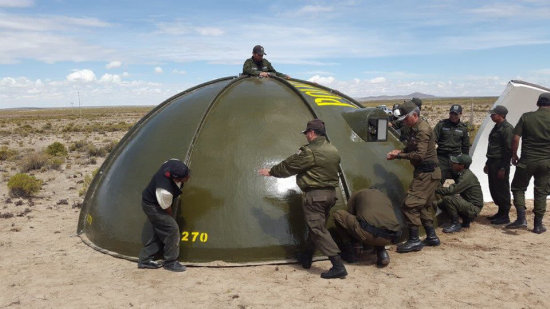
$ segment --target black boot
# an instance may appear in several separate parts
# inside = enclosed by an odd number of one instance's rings
[[[169,262],[165,262],[163,266],[164,269],[175,272],[182,272],[186,270],[186,266],[185,266],[181,264],[177,261],[171,261]]]
[[[297,254],[297,259],[304,269],[308,269],[310,268],[312,264],[312,260],[314,252],[313,250],[308,250],[310,249],[306,250]]]
[[[404,243],[398,246],[396,251],[399,253],[405,253],[415,251],[421,251],[424,245],[420,240],[418,236],[418,227],[416,226],[412,226],[410,227],[409,228],[409,233],[408,240]]]
[[[330,270],[321,274],[321,278],[328,279],[339,278],[343,279],[347,276],[347,272],[343,263],[342,259],[339,255],[335,255],[330,257],[329,258],[333,266]]]
[[[538,234],[542,234],[543,233],[547,230],[545,226],[543,225],[542,220],[543,216],[541,215],[535,215],[534,221],[534,225],[533,232]]]
[[[348,263],[353,263],[357,262],[357,258],[355,254],[353,244],[351,243],[344,243],[342,246],[340,255],[344,261],[345,261]]]
[[[390,258],[388,253],[384,246],[377,246],[375,247],[377,258],[377,263],[376,261],[377,266],[382,267],[384,267],[388,265],[390,261]]]
[[[429,246],[438,246],[440,245],[440,241],[437,235],[436,236],[435,228],[431,225],[424,225],[424,228],[426,232],[426,237],[423,242],[424,245]]]
[[[527,228],[527,222],[525,216],[526,209],[524,208],[516,208],[517,214],[517,219],[512,223],[508,224],[505,228],[508,229],[512,229]]]
[[[496,219],[502,216],[502,207],[499,206],[497,213],[491,216],[487,217],[487,219],[491,221]]]
[[[450,225],[442,229],[444,230],[441,230],[445,233],[452,233],[460,231],[462,227],[459,221],[458,216],[452,218],[452,221]]]
[[[462,218],[462,222],[461,226],[464,228],[468,228],[470,227],[471,219],[466,215],[461,215],[460,217]]]
[[[491,224],[496,225],[506,224],[510,223],[509,214],[507,213],[502,213],[501,216],[494,218],[496,219],[491,220]]]

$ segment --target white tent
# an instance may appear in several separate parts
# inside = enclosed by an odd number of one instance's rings
[[[492,106],[501,105],[505,106],[508,110],[507,120],[515,127],[521,115],[526,112],[537,110],[536,102],[540,94],[544,92],[550,92],[550,89],[541,86],[518,80],[512,80],[507,85],[504,91]],[[494,125],[488,113],[480,127],[473,143],[470,153],[473,162],[470,168],[479,179],[483,192],[484,201],[487,202],[493,201],[489,191],[488,179],[483,170],[486,160],[486,154],[489,134]],[[533,179],[526,192],[526,199],[533,199]],[[510,181],[512,181],[515,170],[515,166],[512,165],[510,172]],[[521,156],[521,144],[517,154]]]

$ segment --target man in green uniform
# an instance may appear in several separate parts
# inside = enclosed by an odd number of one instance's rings
[[[546,231],[546,229],[542,222],[543,217],[546,210],[546,201],[547,197],[550,193],[550,92],[540,94],[537,103],[538,108],[536,111],[524,113],[520,118],[514,130],[514,135],[512,145],[512,163],[517,167],[512,181],[511,188],[517,213],[517,220],[505,227],[510,228],[523,228],[527,226],[525,215],[525,191],[531,178],[534,177],[534,227],[533,232],[540,234]],[[519,146],[520,138],[522,142],[521,158],[518,159],[517,151]]]
[[[390,258],[384,246],[398,242],[401,235],[401,228],[398,220],[393,210],[391,202],[387,196],[379,190],[371,188],[362,190],[353,194],[348,201],[348,210],[337,210],[334,214],[337,230],[343,244],[342,257],[349,262],[354,262],[356,259],[353,249],[353,244],[354,240],[359,241],[362,245],[374,246],[377,256],[377,265],[383,267],[389,264]]]
[[[510,223],[509,214],[511,203],[509,175],[510,171],[510,163],[512,156],[512,152],[513,126],[505,119],[508,111],[504,106],[498,105],[489,111],[491,119],[495,124],[489,135],[488,147],[486,156],[487,160],[483,171],[488,175],[489,189],[494,202],[498,207],[498,212],[489,218],[492,224],[505,224]]]
[[[253,49],[252,57],[246,60],[243,66],[243,72],[242,74],[254,76],[265,77],[275,76],[282,77],[288,79],[290,78],[290,76],[276,71],[268,60],[263,58],[264,55],[266,55],[262,46],[256,44]]]
[[[461,153],[468,154],[470,145],[469,138],[468,129],[466,125],[459,120],[462,114],[462,106],[455,104],[451,106],[448,119],[444,119],[438,122],[434,128],[435,136],[435,140],[437,144],[437,154],[442,174],[441,181],[442,183],[447,179],[451,178],[450,171],[450,163],[449,159],[451,155],[455,156]]]
[[[441,177],[441,172],[438,166],[438,161],[435,148],[435,141],[434,132],[427,122],[419,116],[419,109],[413,102],[409,101],[402,104],[400,108],[400,113],[402,116],[398,119],[404,122],[405,125],[411,128],[410,133],[404,150],[394,149],[386,155],[387,160],[402,159],[409,160],[414,167],[414,178],[410,185],[404,202],[403,211],[408,226],[409,234],[408,240],[397,247],[397,252],[402,253],[421,250],[424,245],[433,246],[437,246],[441,243],[435,232],[433,225],[433,219],[434,215],[432,204],[435,196],[434,192],[440,183]],[[422,243],[418,236],[418,231],[421,223],[426,231],[426,239]]]
[[[324,122],[318,118],[308,122],[306,128],[302,133],[305,134],[308,144],[300,147],[299,152],[289,157],[282,162],[268,169],[259,170],[260,175],[282,178],[297,175],[296,180],[297,184],[304,193],[303,210],[308,230],[307,251],[301,258],[302,266],[307,269],[311,266],[312,258],[316,247],[331,260],[333,266],[329,271],[322,273],[321,277],[326,279],[337,278],[345,278],[347,273],[340,255],[340,251],[325,225],[329,210],[335,205],[336,199],[335,187],[339,186],[339,171],[340,157],[336,148],[327,141]]]
[[[471,157],[466,154],[458,154],[460,155],[450,157],[452,168],[452,172],[455,183],[447,187],[440,186],[435,192],[443,196],[442,200],[437,202],[438,206],[445,211],[451,217],[451,224],[442,230],[446,233],[452,233],[460,231],[462,227],[469,227],[471,223],[480,212],[483,206],[483,199],[481,187],[477,178],[469,168],[472,161]],[[459,221],[459,215],[462,219],[462,225]]]

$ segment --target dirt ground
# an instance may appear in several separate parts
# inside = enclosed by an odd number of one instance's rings
[[[142,111],[122,113],[112,112],[83,120],[68,116],[32,118],[3,110],[0,119],[0,145],[18,152],[15,157],[0,162],[0,308],[72,308],[76,307],[107,308],[140,307],[217,308],[276,308],[280,307],[323,308],[422,308],[431,307],[458,308],[469,307],[492,308],[550,308],[550,298],[545,294],[550,288],[550,232],[538,235],[528,230],[508,230],[490,225],[486,217],[496,212],[494,204],[486,203],[480,216],[470,228],[450,235],[437,230],[442,242],[440,247],[428,247],[417,253],[397,254],[393,245],[389,247],[391,262],[386,268],[376,268],[373,255],[366,254],[359,264],[346,264],[349,274],[346,279],[324,280],[319,277],[321,272],[329,269],[330,261],[318,261],[307,271],[295,264],[221,268],[191,267],[184,273],[174,273],[163,270],[139,270],[135,263],[100,253],[87,246],[75,233],[82,198],[79,194],[86,177],[99,167],[105,158],[78,151],[69,151],[65,161],[58,169],[44,169],[28,172],[44,182],[42,190],[31,199],[10,197],[7,186],[8,179],[19,171],[21,162],[28,153],[41,150],[56,140],[68,145],[80,140],[91,141],[99,147],[122,137],[126,130],[100,131],[81,129],[66,129],[71,122],[80,125],[97,122],[107,126],[121,122],[134,123],[146,112]],[[528,204],[528,229],[533,227],[532,200]],[[446,112],[444,107],[435,117],[445,117]],[[30,125],[26,133],[15,129]],[[546,216],[544,223],[550,227],[550,220]]]

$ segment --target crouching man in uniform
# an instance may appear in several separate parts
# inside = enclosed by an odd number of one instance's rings
[[[362,190],[353,194],[348,201],[348,210],[337,210],[334,214],[337,230],[343,243],[342,256],[346,261],[352,263],[357,261],[353,250],[352,239],[360,242],[361,244],[375,247],[377,258],[377,266],[383,267],[389,264],[390,260],[388,253],[385,248],[386,245],[398,242],[401,235],[401,228],[398,220],[393,210],[391,202],[385,194],[378,190],[370,188]]]
[[[340,278],[345,278],[347,272],[339,253],[339,249],[325,225],[330,209],[335,205],[336,199],[335,187],[339,186],[339,178],[338,174],[340,159],[337,149],[327,141],[324,122],[318,118],[308,122],[306,129],[302,132],[309,143],[301,147],[298,153],[292,155],[270,169],[265,168],[258,171],[260,175],[284,178],[295,175],[297,184],[304,193],[303,206],[304,215],[308,229],[307,250],[300,258],[303,268],[310,268],[315,247],[319,249],[324,255],[328,256],[333,266],[330,270],[321,274],[323,279]]]
[[[138,268],[143,268],[154,269],[162,267],[168,270],[176,272],[182,272],[186,270],[186,267],[178,262],[179,252],[180,234],[179,227],[174,217],[176,212],[174,204],[178,196],[182,193],[181,189],[190,177],[190,171],[188,167],[178,159],[170,159],[162,164],[160,168],[153,176],[147,187],[142,191],[142,208],[146,215],[150,224],[145,224],[143,232],[143,247],[139,253]],[[154,261],[155,255],[162,250],[165,259],[163,265]]]
[[[470,226],[470,222],[474,220],[480,212],[483,206],[483,199],[481,187],[477,178],[469,168],[472,161],[471,157],[465,153],[459,155],[450,157],[453,178],[456,182],[448,187],[439,187],[436,191],[437,194],[443,195],[443,199],[436,202],[440,208],[444,210],[451,217],[451,224],[442,230],[446,233],[452,233],[460,231],[462,227],[466,228]],[[462,219],[462,225],[459,221],[460,216]]]

